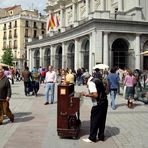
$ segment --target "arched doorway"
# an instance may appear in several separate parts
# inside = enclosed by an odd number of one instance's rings
[[[82,67],[85,69],[89,70],[89,44],[90,46],[89,41],[90,40],[86,39],[82,42],[82,46],[81,50],[82,48],[81,53],[81,57]]]
[[[44,64],[46,68],[50,63],[51,56],[51,52],[50,48],[48,48],[45,50],[44,57]]]
[[[75,48],[74,43],[71,43],[68,48],[67,57],[67,67],[71,69],[74,69],[74,58]]]
[[[117,39],[113,42],[112,47],[112,57],[113,63],[112,61],[112,66],[119,66],[117,67],[124,69],[122,68],[128,67],[128,53],[129,45],[127,41],[124,39],[120,38],[118,39]]]
[[[55,64],[56,68],[62,68],[62,47],[59,45],[57,48],[55,58]]]
[[[37,68],[39,68],[40,64],[40,53],[39,49],[37,49],[34,54],[34,66]]]
[[[147,55],[143,55],[143,70],[148,70],[148,53]],[[146,41],[143,48],[143,51],[148,51],[148,41]]]

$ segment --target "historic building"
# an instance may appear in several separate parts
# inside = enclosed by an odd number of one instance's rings
[[[53,65],[56,68],[67,68],[77,69],[83,67],[87,69],[91,72],[93,67],[96,63],[103,63],[109,65],[110,67],[115,65],[121,68],[128,67],[132,69],[137,69],[148,70],[148,56],[139,55],[139,53],[148,50],[148,1],[146,0],[48,0],[46,11],[48,16],[47,25],[48,37],[43,38],[37,41],[32,41],[27,44],[27,57],[29,68],[34,67],[45,66],[45,67],[49,64]]]
[[[2,8],[0,10],[0,61],[5,49],[7,48],[11,48],[12,49],[13,57],[13,62],[15,67],[18,68],[23,69],[24,66],[23,66],[26,61],[27,57],[27,51],[25,45],[29,38],[36,39],[38,39],[40,35],[44,36],[46,33],[46,19],[42,16],[38,12],[37,10],[22,10],[21,6],[20,5],[16,5],[12,7]]]

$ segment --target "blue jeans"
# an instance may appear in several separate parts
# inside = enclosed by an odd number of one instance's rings
[[[117,93],[117,90],[110,90],[111,103],[112,110],[113,109],[115,109],[115,101]]]
[[[55,83],[46,83],[45,94],[45,101],[48,102],[49,102],[49,92],[50,94],[52,104],[54,101],[54,91]]]

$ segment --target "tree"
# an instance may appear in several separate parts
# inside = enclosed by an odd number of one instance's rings
[[[12,66],[13,64],[12,65],[13,58],[12,49],[11,48],[8,48],[4,49],[4,54],[2,56],[2,62],[5,64]]]

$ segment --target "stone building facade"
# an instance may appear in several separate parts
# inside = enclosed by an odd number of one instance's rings
[[[27,57],[27,52],[26,47],[25,45],[29,38],[31,38],[34,40],[39,38],[41,34],[43,37],[46,33],[46,19],[42,16],[39,14],[37,10],[22,10],[21,5],[16,5],[14,6],[1,9],[0,10],[0,63],[2,59],[1,58],[3,54],[5,49],[10,48],[12,49],[13,59],[13,63],[14,67],[18,68],[22,70],[26,61]]]
[[[87,69],[91,72],[94,65],[98,63],[103,63],[109,65],[110,67],[115,65],[121,68],[126,68],[148,70],[148,56],[144,56],[138,55],[142,52],[148,50],[148,13],[146,8],[148,7],[148,0],[82,0],[48,0],[46,11],[48,15],[47,25],[51,17],[54,17],[55,23],[54,27],[47,30],[48,36],[37,41],[32,41],[27,44],[27,58],[29,67],[36,67],[43,66],[45,67],[49,64],[53,65],[56,68],[68,68],[77,69],[83,67]],[[55,25],[58,18],[59,25]]]

